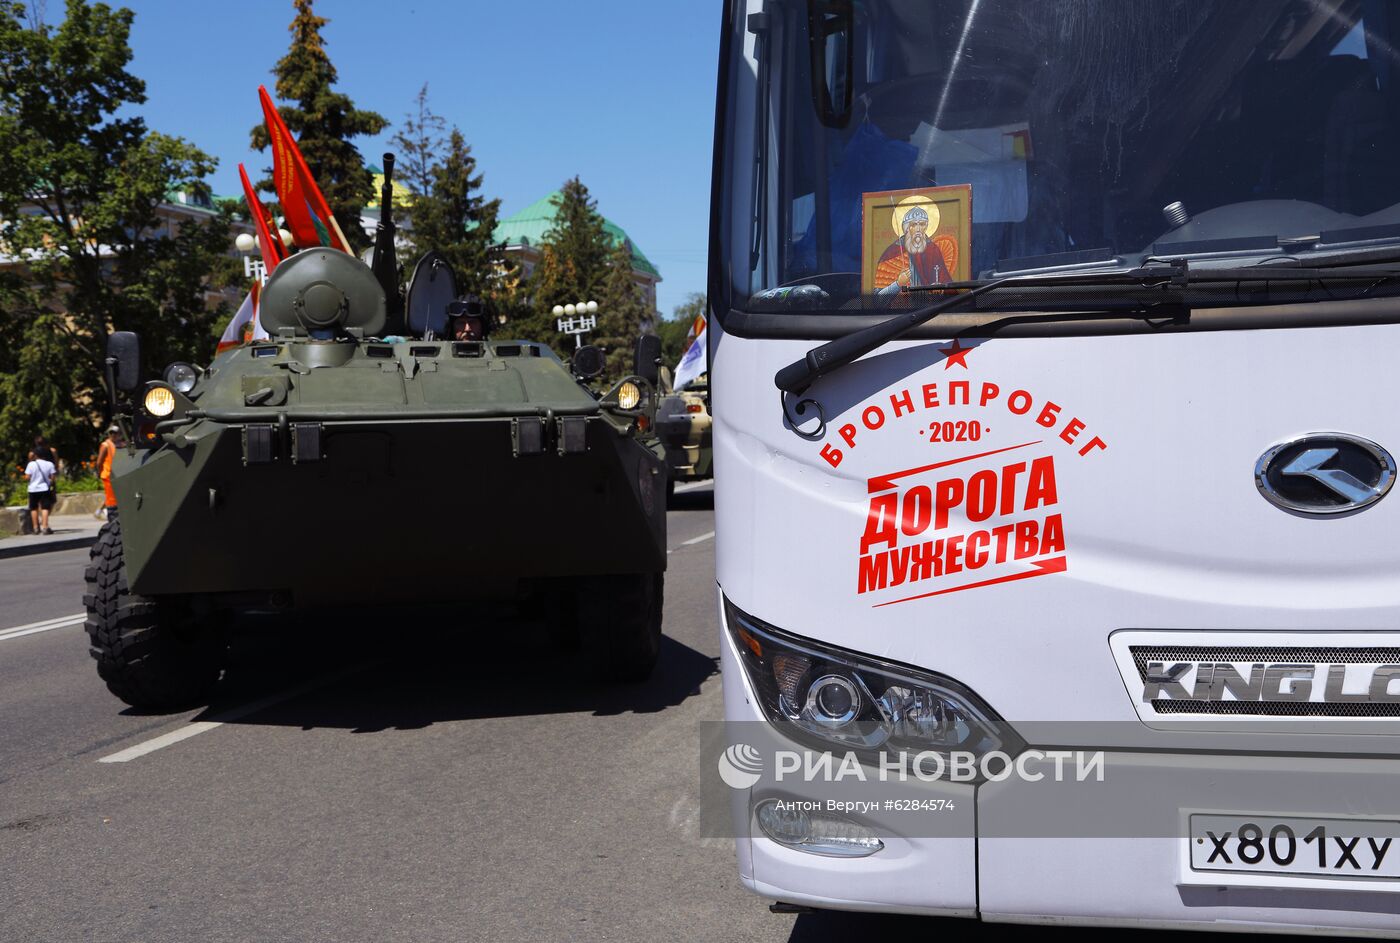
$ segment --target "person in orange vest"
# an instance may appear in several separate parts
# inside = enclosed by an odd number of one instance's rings
[[[107,436],[101,444],[97,458],[98,471],[105,492],[104,507],[95,513],[94,517],[102,518],[104,511],[108,522],[115,517],[117,502],[111,484],[111,472],[113,459],[119,445],[120,427],[114,424],[107,431]]]

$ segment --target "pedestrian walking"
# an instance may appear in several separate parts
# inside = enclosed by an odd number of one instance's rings
[[[24,475],[27,480],[28,505],[35,534],[53,534],[49,524],[49,517],[55,502],[54,480],[56,475],[56,468],[51,460],[39,458],[36,452],[31,451]]]
[[[117,502],[111,483],[111,473],[113,460],[117,449],[120,445],[121,431],[119,425],[114,424],[107,429],[107,436],[101,444],[97,458],[98,471],[104,490],[104,506],[93,515],[100,520],[104,515],[109,522],[116,517]]]

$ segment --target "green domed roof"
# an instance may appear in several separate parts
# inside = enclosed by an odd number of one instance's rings
[[[540,245],[544,240],[545,234],[554,224],[561,192],[557,190],[514,214],[501,220],[494,231],[493,240],[511,245]],[[660,278],[658,271],[621,227],[604,217],[604,228],[615,245],[626,244],[630,250],[634,270],[641,271]]]

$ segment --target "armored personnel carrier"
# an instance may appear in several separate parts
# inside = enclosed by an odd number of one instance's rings
[[[384,217],[371,264],[334,249],[302,250],[278,264],[263,288],[259,319],[270,337],[228,350],[203,369],[176,363],[153,381],[140,376],[139,339],[127,332],[111,335],[108,352],[109,383],[132,446],[114,462],[113,483],[121,513],[101,532],[86,573],[86,625],[99,674],[113,693],[135,707],[162,709],[200,702],[222,674],[230,613],[504,598],[561,600],[597,677],[632,682],[649,676],[659,649],[665,556],[666,465],[652,431],[659,346],[656,337],[639,339],[634,374],[599,392],[588,384],[602,369],[602,352],[585,346],[566,364],[541,342],[490,338],[479,303],[459,298],[452,268],[436,254],[420,261],[402,298],[392,257],[393,223],[386,192]]]

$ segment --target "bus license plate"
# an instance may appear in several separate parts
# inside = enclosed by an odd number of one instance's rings
[[[1194,814],[1190,816],[1190,866],[1192,871],[1400,879],[1400,821],[1382,820],[1302,818],[1266,816]]]

